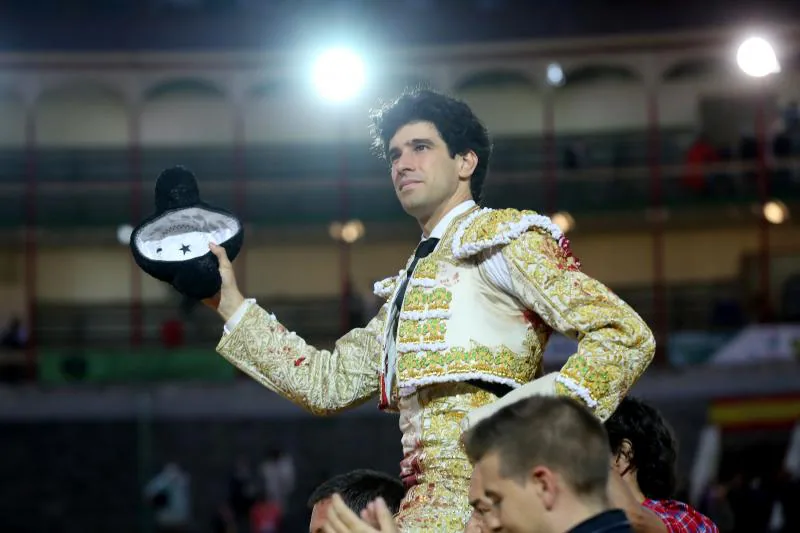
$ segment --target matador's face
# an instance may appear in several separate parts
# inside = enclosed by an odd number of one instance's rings
[[[388,155],[391,162],[391,176],[395,191],[405,211],[419,220],[428,218],[457,194],[461,188],[469,189],[470,170],[466,176],[462,177],[464,166],[463,157],[459,155],[451,157],[447,146],[435,126],[429,122],[414,122],[401,127],[392,138],[389,145]]]

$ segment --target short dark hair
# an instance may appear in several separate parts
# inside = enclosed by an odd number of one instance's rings
[[[373,139],[373,148],[378,156],[388,160],[389,142],[399,129],[408,124],[416,122],[430,122],[435,126],[445,143],[451,157],[473,151],[477,156],[478,162],[470,180],[470,187],[473,198],[476,202],[480,201],[484,182],[488,171],[492,150],[492,146],[487,129],[466,103],[460,100],[426,88],[416,88],[406,92],[391,102],[371,112],[371,132]]]
[[[639,399],[632,397],[625,397],[605,423],[611,449],[613,453],[618,453],[624,440],[630,440],[633,455],[629,459],[631,465],[636,471],[636,477],[640,490],[649,499],[668,499],[672,497],[676,488],[677,442],[671,428],[658,410]]]
[[[465,433],[463,437],[466,452],[471,462],[476,463],[489,453],[498,452],[502,476],[524,481],[531,469],[539,465],[546,466],[560,474],[578,495],[595,497],[605,502],[611,455],[607,436],[601,422],[587,408],[570,398],[563,396],[533,396],[506,406]]]
[[[399,509],[400,503],[405,493],[405,488],[399,478],[377,471],[366,469],[358,469],[347,473],[335,476],[319,485],[313,492],[309,498],[308,503],[309,508],[337,493],[341,496],[346,505],[354,512],[358,513],[366,507],[372,501],[379,497],[383,498],[391,511],[395,514]]]

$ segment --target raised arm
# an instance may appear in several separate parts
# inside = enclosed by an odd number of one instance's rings
[[[227,322],[226,331],[217,347],[218,353],[261,384],[315,414],[322,415],[331,414],[363,402],[377,393],[379,386],[382,345],[380,338],[383,332],[387,305],[363,328],[354,329],[339,339],[332,351],[315,349],[293,332],[288,331],[274,316],[252,301],[244,301],[237,288],[230,263],[221,247],[211,247],[219,259],[223,285],[219,300],[210,303]]]

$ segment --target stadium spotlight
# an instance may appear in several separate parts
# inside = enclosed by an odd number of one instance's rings
[[[342,240],[348,244],[352,244],[363,237],[365,233],[365,228],[362,222],[358,220],[350,220],[343,225],[341,236]]]
[[[780,72],[781,68],[773,47],[767,40],[761,37],[751,37],[744,40],[738,47],[736,58],[739,68],[748,76],[759,78]]]
[[[785,222],[789,217],[789,211],[787,207],[782,201],[773,200],[764,204],[763,209],[763,216],[769,223],[777,225]]]
[[[550,63],[547,67],[546,71],[546,75],[547,83],[551,86],[555,87],[559,87],[564,85],[566,81],[564,73],[562,67],[557,63]]]
[[[575,226],[575,221],[571,214],[565,211],[561,212],[556,212],[551,218],[552,222],[558,226],[561,231],[565,234],[571,231]]]
[[[342,48],[333,48],[322,53],[316,60],[313,67],[313,81],[319,95],[325,99],[340,102],[350,99],[359,93],[365,82],[365,68],[364,63],[360,56],[350,49]]]

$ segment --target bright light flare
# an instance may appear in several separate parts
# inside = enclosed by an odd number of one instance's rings
[[[117,228],[117,239],[120,244],[128,246],[134,229],[130,224],[125,224],[121,225]]]
[[[546,72],[547,83],[552,86],[557,87],[563,86],[565,83],[565,76],[562,67],[557,63],[552,63],[548,65]]]
[[[749,76],[758,78],[763,77],[780,72],[780,65],[773,47],[766,39],[759,37],[751,37],[742,42],[737,51],[736,59],[739,67],[743,72]]]
[[[351,220],[344,223],[344,224],[338,221],[333,222],[329,227],[329,234],[333,240],[342,241],[348,244],[352,244],[361,239],[365,234],[365,225],[359,220]]]
[[[565,234],[572,230],[575,226],[575,221],[571,214],[567,212],[556,212],[551,218],[552,222],[556,224],[561,230]]]
[[[764,204],[763,209],[763,215],[766,220],[772,224],[783,224],[789,217],[789,210],[783,202],[774,200]]]
[[[359,93],[365,82],[365,68],[364,63],[360,56],[351,50],[343,48],[335,48],[322,53],[314,63],[313,72],[313,81],[319,95],[325,99],[338,102],[349,100]]]
[[[365,233],[365,229],[363,223],[358,220],[351,220],[344,225],[342,229],[341,237],[344,242],[351,244],[363,237]]]

